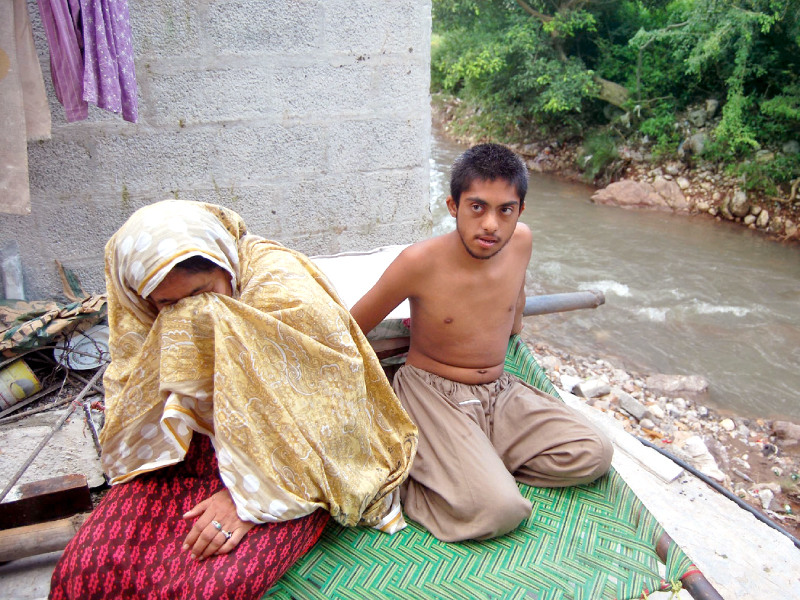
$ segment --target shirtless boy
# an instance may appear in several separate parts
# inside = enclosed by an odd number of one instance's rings
[[[583,417],[559,401],[503,371],[509,335],[521,332],[525,299],[524,280],[532,249],[532,231],[519,221],[527,188],[527,168],[519,157],[503,146],[487,144],[473,147],[457,159],[453,167],[447,207],[458,223],[456,231],[409,246],[398,256],[375,285],[350,311],[365,334],[407,297],[411,307],[411,343],[406,364],[396,373],[393,388],[419,430],[419,446],[403,496],[406,513],[444,541],[491,538],[511,531],[530,515],[532,504],[519,493],[515,479],[532,486],[561,487],[591,482],[608,471],[613,451],[609,440]]]

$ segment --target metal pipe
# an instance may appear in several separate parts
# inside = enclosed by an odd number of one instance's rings
[[[523,314],[523,316],[529,316],[547,314],[558,312],[563,312],[581,309],[596,308],[605,303],[605,298],[603,292],[596,290],[586,290],[586,291],[527,297]]]
[[[682,585],[695,600],[725,600],[699,570],[694,570],[684,574],[681,580]],[[656,546],[656,552],[660,559],[666,564],[668,547],[674,542],[667,533],[663,533]]]

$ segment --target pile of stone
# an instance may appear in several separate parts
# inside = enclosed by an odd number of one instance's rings
[[[618,368],[606,360],[577,357],[541,343],[528,343],[537,360],[546,370],[551,380],[562,389],[584,398],[588,404],[618,420],[629,433],[652,442],[680,458],[788,528],[797,528],[800,509],[800,425],[784,421],[769,421],[721,414],[701,403],[708,391],[708,383],[703,377],[656,374],[648,376]]]
[[[719,220],[732,221],[783,239],[800,239],[800,200],[798,196],[799,178],[794,182],[785,197],[777,198],[747,192],[743,189],[744,179],[723,170],[719,166],[703,159],[711,140],[710,135],[719,122],[718,101],[709,98],[703,106],[692,107],[676,120],[675,127],[684,137],[677,151],[677,159],[661,163],[648,150],[648,140],[644,139],[637,142],[632,138],[633,147],[621,146],[618,150],[619,157],[629,163],[620,175],[620,180],[597,192],[591,199],[598,203],[629,207],[657,209],[691,213],[705,213]],[[754,157],[756,163],[767,164],[780,156],[793,156],[800,153],[800,140],[789,140],[779,148],[759,150]]]
[[[727,220],[786,239],[800,239],[800,212],[797,205],[774,198],[757,197],[739,189],[743,182],[739,178],[721,173],[713,165],[692,168],[682,163],[673,161],[654,168],[644,165],[633,165],[624,172],[625,178],[598,191],[591,198],[596,203],[631,208],[643,208],[688,213],[706,213],[720,221]]]

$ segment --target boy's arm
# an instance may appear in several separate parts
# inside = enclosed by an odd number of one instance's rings
[[[515,309],[515,315],[511,333],[513,335],[518,334],[522,331],[523,325],[523,314],[526,301],[525,286],[523,282],[517,301]]]
[[[410,295],[409,291],[411,282],[414,275],[411,271],[415,261],[409,255],[412,247],[403,251],[389,266],[376,284],[353,306],[350,312],[365,335],[373,329],[397,306]]]
[[[532,250],[532,233],[529,227],[523,223],[518,223],[513,237],[517,238],[519,244],[521,261],[524,269],[526,270],[531,258]],[[516,303],[514,321],[511,333],[513,335],[518,334],[522,331],[523,325],[523,314],[526,302],[525,283],[524,276],[519,295]]]

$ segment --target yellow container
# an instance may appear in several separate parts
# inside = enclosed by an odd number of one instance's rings
[[[20,359],[0,370],[0,410],[4,410],[15,404],[21,400],[41,390],[41,383],[24,360]]]

